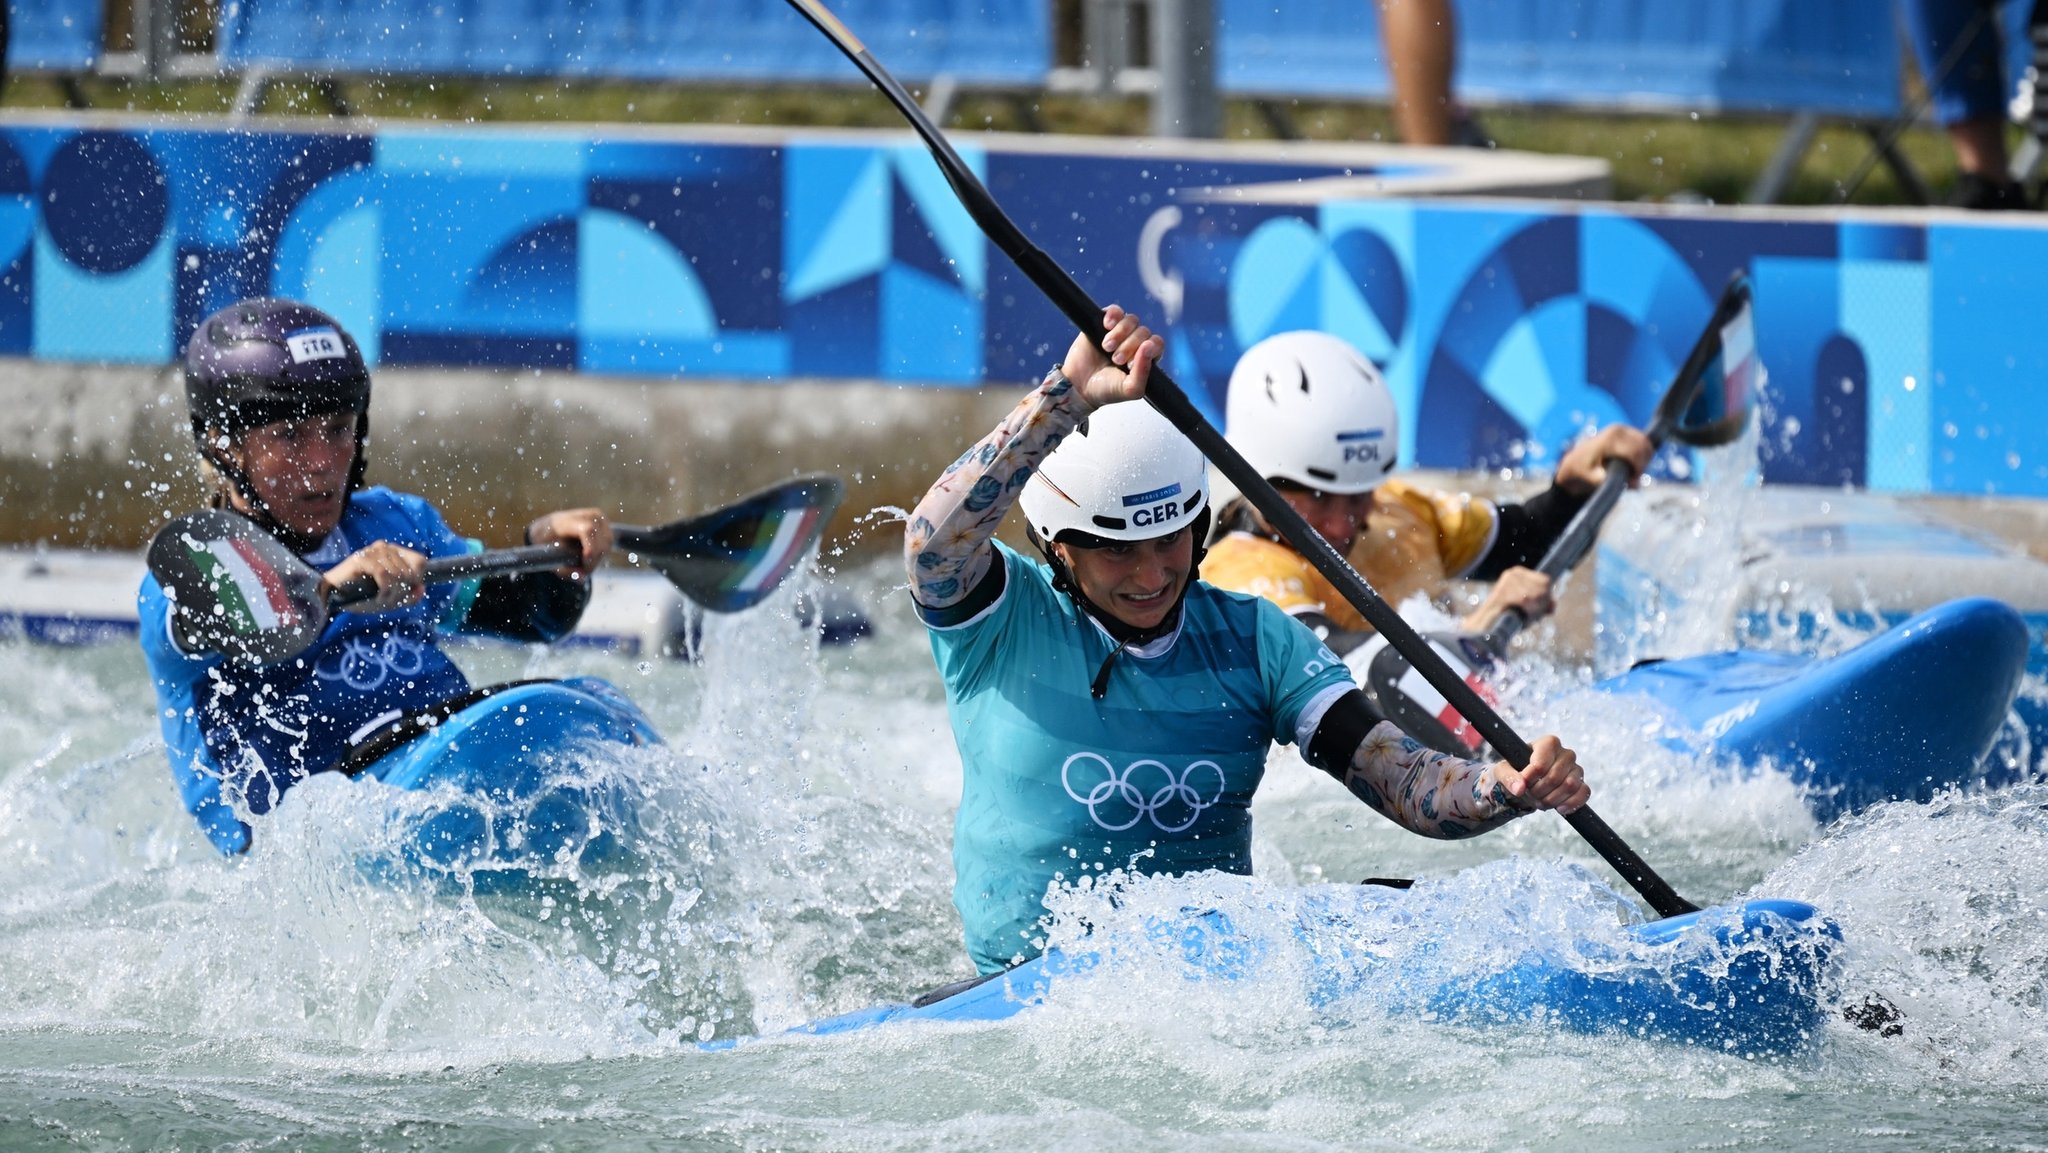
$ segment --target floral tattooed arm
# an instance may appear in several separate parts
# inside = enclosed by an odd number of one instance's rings
[[[1360,691],[1353,690],[1334,701],[1316,723],[1312,736],[1302,746],[1309,761],[1343,783],[1353,794],[1382,815],[1416,833],[1445,840],[1477,835],[1498,827],[1534,807],[1511,794],[1501,774],[1510,769],[1436,752],[1408,737],[1391,722],[1382,719]]]
[[[1518,806],[1497,776],[1494,765],[1453,756],[1423,746],[1389,722],[1382,722],[1366,735],[1343,773],[1335,774],[1353,794],[1387,818],[1416,833],[1440,839],[1457,839],[1478,835],[1498,827],[1528,811]]]
[[[1386,817],[1421,835],[1452,840],[1484,833],[1530,810],[1553,810],[1568,816],[1586,805],[1592,792],[1574,752],[1551,733],[1539,737],[1528,746],[1527,761],[1519,767],[1503,761],[1488,764],[1438,752],[1412,739],[1380,714],[1360,690],[1353,688],[1332,700],[1318,716],[1312,703],[1299,718],[1296,738],[1308,761],[1340,780],[1354,795]]]
[[[942,609],[961,601],[988,574],[994,554],[991,542],[1000,523],[1040,461],[1087,415],[1088,407],[1057,368],[989,434],[950,465],[911,513],[905,532],[905,558],[914,599],[925,608]]]

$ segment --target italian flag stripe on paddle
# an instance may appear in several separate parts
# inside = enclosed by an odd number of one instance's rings
[[[754,592],[774,581],[794,563],[810,528],[818,518],[818,510],[806,507],[799,514],[781,513],[776,519],[772,536],[759,561],[732,583],[731,587],[743,592]]]
[[[274,630],[296,623],[296,614],[282,581],[274,570],[262,563],[243,541],[228,539],[202,543],[187,541],[187,550],[209,586],[215,593],[231,630],[240,636]]]

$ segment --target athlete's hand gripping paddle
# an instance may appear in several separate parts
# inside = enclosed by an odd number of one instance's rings
[[[1745,428],[1762,371],[1755,349],[1752,295],[1747,279],[1738,272],[1723,291],[1706,324],[1656,408],[1646,434],[1655,450],[1669,438],[1699,448],[1731,443]],[[1421,742],[1439,750],[1467,756],[1479,755],[1485,746],[1481,734],[1415,671],[1405,656],[1393,646],[1375,646],[1358,670],[1361,684],[1380,711]],[[1628,462],[1610,457],[1605,478],[1539,563],[1536,570],[1555,580],[1584,560],[1604,521],[1635,474]],[[1529,620],[1512,608],[1484,635],[1433,634],[1426,640],[1475,691],[1484,692],[1483,675]]]
[[[1714,447],[1732,442],[1746,428],[1753,395],[1763,370],[1756,356],[1752,296],[1747,278],[1738,272],[1724,289],[1706,325],[1659,404],[1645,433],[1655,451],[1671,438],[1695,447]],[[1591,548],[1605,520],[1634,476],[1633,468],[1618,458],[1608,459],[1606,477],[1540,561],[1536,570],[1554,579],[1575,567]],[[1493,652],[1505,652],[1508,643],[1530,622],[1512,607],[1483,637]]]
[[[1524,769],[1530,759],[1530,746],[1425,644],[1343,559],[1222,437],[1163,370],[1154,367],[1144,398],[1186,435],[1284,537],[1297,548],[1382,635],[1386,636],[1511,765]],[[1066,272],[1024,236],[904,88],[869,53],[857,37],[818,0],[788,0],[821,30],[903,114],[929,149],[966,210],[984,232],[1083,333],[1101,333],[1103,310]],[[1565,818],[1663,917],[1695,911],[1587,806]]]
[[[318,640],[332,612],[374,597],[375,583],[363,576],[346,583],[328,597],[320,596],[321,574],[255,523],[232,511],[206,510],[177,519],[158,532],[147,553],[148,566],[173,603],[172,628],[181,647],[193,652],[219,652],[244,663],[266,664],[294,657]],[[734,612],[753,606],[782,584],[814,543],[843,496],[843,483],[831,476],[812,476],[781,484],[699,517],[655,527],[614,525],[617,550],[660,571],[686,596],[711,611]],[[548,570],[574,562],[581,553],[573,541],[432,559],[424,565],[427,582]]]

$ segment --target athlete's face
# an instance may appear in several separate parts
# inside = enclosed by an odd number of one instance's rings
[[[310,538],[324,537],[337,526],[344,510],[355,452],[356,413],[350,411],[269,423],[243,433],[228,449],[276,520],[286,528]],[[231,497],[238,510],[251,513],[240,491]]]
[[[1340,553],[1349,553],[1372,508],[1374,495],[1369,491],[1353,494],[1339,494],[1288,484],[1275,484],[1283,499]]]
[[[1143,630],[1163,623],[1191,575],[1194,539],[1186,528],[1166,536],[1133,543],[1119,543],[1095,549],[1055,545],[1085,596],[1127,625]]]

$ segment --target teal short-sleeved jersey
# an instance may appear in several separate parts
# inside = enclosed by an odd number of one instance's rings
[[[1115,657],[1102,700],[1092,698],[1091,684],[1117,644],[1070,599],[1053,588],[1051,570],[996,542],[997,566],[961,604],[938,610],[920,608],[948,694],[949,714],[965,772],[955,832],[956,899],[970,952],[981,971],[990,973],[1041,950],[1043,899],[1050,884],[1112,869],[1165,875],[1210,869],[1250,873],[1251,803],[1273,741],[1294,743],[1303,711],[1353,687],[1346,667],[1308,629],[1263,599],[1225,592],[1198,581],[1188,589],[1177,634]]]

